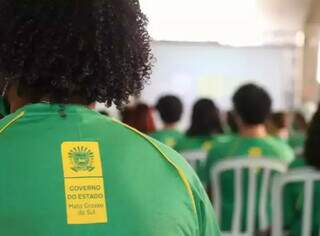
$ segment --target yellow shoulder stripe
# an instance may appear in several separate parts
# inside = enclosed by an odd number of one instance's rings
[[[165,159],[166,160],[175,168],[179,175],[183,183],[186,188],[191,200],[194,212],[196,213],[196,206],[194,196],[189,182],[187,179],[185,174],[183,170],[170,159],[170,157],[164,153],[158,144],[153,141],[153,140],[143,133],[139,131],[134,128],[127,125],[115,119],[113,119],[113,121],[129,129],[143,137],[146,140],[156,148]]]
[[[4,132],[7,128],[14,124],[14,123],[25,115],[25,114],[24,110],[23,112],[21,112],[16,116],[13,118],[5,125],[1,128],[0,129],[0,133]]]

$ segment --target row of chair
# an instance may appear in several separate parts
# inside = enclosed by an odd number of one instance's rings
[[[222,185],[220,179],[223,173],[232,171],[234,175],[234,210],[232,220],[231,232],[222,232],[222,235],[229,236],[253,236],[256,230],[255,226],[259,223],[259,231],[265,231],[269,227],[267,210],[270,191],[272,195],[272,236],[281,236],[285,235],[283,221],[283,201],[282,194],[285,186],[294,183],[303,183],[304,187],[304,203],[301,235],[306,236],[311,236],[313,200],[313,195],[315,182],[320,181],[320,173],[310,168],[299,169],[287,172],[287,165],[282,162],[263,157],[259,158],[234,158],[219,162],[211,171],[211,189],[218,221],[221,222],[222,213],[221,208],[223,199],[221,191]],[[181,154],[187,159],[191,166],[195,167],[206,158],[207,154],[202,151],[189,151]],[[241,229],[244,191],[247,191],[247,223],[245,233]],[[260,199],[256,199],[258,175],[261,179],[260,193],[259,195]],[[248,187],[243,189],[243,175],[248,174]],[[256,208],[257,200],[259,204],[258,209],[258,222],[255,216],[256,212]]]

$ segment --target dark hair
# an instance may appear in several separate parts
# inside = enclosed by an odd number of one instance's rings
[[[305,145],[305,158],[308,164],[317,168],[318,169],[320,169],[320,151],[319,147],[320,141],[320,104],[318,108],[318,109],[313,118],[308,129],[306,142]]]
[[[140,103],[133,107],[128,107],[124,109],[121,113],[122,118],[122,122],[127,124],[132,127],[142,132],[147,134],[155,131],[155,125],[153,117],[151,108],[147,105],[143,103]]]
[[[232,111],[228,111],[230,112],[227,112],[227,124],[230,129],[233,133],[237,133],[239,132],[239,128],[237,123],[236,120],[234,113]]]
[[[288,114],[284,112],[275,112],[277,113],[272,113],[269,118],[270,121],[274,127],[278,129],[289,128],[288,126],[289,126],[288,118]]]
[[[209,136],[213,134],[219,134],[223,133],[223,130],[221,122],[219,109],[216,106],[212,100],[208,99],[199,99],[195,104],[193,108],[192,118],[191,122],[191,126],[187,132],[187,136]]]
[[[17,85],[19,95],[36,102],[44,97],[58,103],[68,103],[68,100],[74,97],[79,97],[87,104],[96,101],[110,105],[114,103],[119,106],[126,102],[131,94],[138,94],[143,87],[145,80],[149,79],[151,68],[150,38],[146,30],[147,19],[140,9],[138,0],[9,0],[0,0],[0,75]]]
[[[296,111],[295,113],[294,111],[293,121],[292,125],[294,129],[300,131],[305,132],[308,128],[308,124],[304,116],[301,112]]]
[[[234,108],[236,112],[244,123],[248,125],[256,125],[264,123],[268,117],[271,111],[272,101],[269,95],[263,88],[253,84],[248,84],[243,86],[238,89],[233,97]]]
[[[162,119],[164,123],[169,124],[175,123],[179,121],[181,118],[183,110],[183,106],[181,101],[178,97],[170,95],[168,95],[160,98],[156,106],[156,108],[159,112]]]

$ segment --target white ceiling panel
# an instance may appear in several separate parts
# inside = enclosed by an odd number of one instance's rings
[[[301,32],[309,12],[311,0],[140,0],[143,10],[150,19],[149,30],[152,36],[156,40],[185,41],[209,41],[236,46],[242,46],[266,44],[295,44],[299,39],[301,42]]]

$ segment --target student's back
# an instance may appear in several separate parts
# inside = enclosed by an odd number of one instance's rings
[[[290,163],[294,158],[293,152],[285,142],[268,136],[265,124],[267,119],[270,114],[272,106],[272,100],[267,91],[261,87],[254,84],[247,84],[240,87],[235,93],[232,99],[237,121],[239,126],[239,135],[232,136],[229,140],[217,142],[211,150],[208,156],[207,161],[204,166],[203,177],[203,182],[207,184],[207,188],[211,186],[211,181],[214,181],[210,178],[211,171],[218,162],[224,160],[248,158],[258,158],[263,157]],[[221,175],[222,195],[222,220],[221,227],[222,231],[229,231],[231,227],[235,201],[234,196],[235,185],[234,180],[234,171],[229,171]],[[247,215],[246,209],[248,196],[248,174],[246,173],[242,181],[242,190],[243,194],[242,201],[242,226],[241,230],[245,231]],[[255,217],[258,218],[258,209],[261,180],[261,171],[258,174],[256,197]],[[254,225],[255,229],[258,230],[260,226]],[[271,206],[269,201],[268,208],[270,209]]]
[[[176,149],[177,144],[178,144],[183,137],[183,134],[179,131],[175,129],[163,129],[158,131],[157,131],[150,134],[151,137],[163,143],[172,148]]]
[[[212,148],[213,144],[214,137],[212,136],[188,136],[186,135],[182,137],[177,144],[176,149],[177,151],[181,152],[185,151],[198,150],[202,150],[207,152]]]
[[[61,236],[108,235],[126,236],[131,235],[161,236],[165,235],[180,236],[207,235],[218,235],[211,206],[197,178],[179,155],[165,146],[117,122],[81,106],[62,106],[45,104],[33,104],[25,107],[1,121],[0,146],[3,159],[0,168],[1,199],[0,204],[0,235],[16,236],[42,236],[57,235]]]
[[[211,182],[210,175],[211,171],[218,162],[224,160],[229,160],[243,158],[259,158],[263,157],[290,163],[294,158],[293,152],[288,145],[281,141],[269,136],[262,138],[244,137],[237,135],[232,138],[230,136],[229,139],[219,143],[215,142],[214,148],[210,152],[203,171],[203,182],[209,184]],[[223,183],[222,194],[223,203],[222,206],[222,217],[221,230],[227,231],[231,229],[232,217],[234,210],[234,205],[235,201],[234,196],[234,172],[226,172],[222,177],[221,182]],[[246,216],[247,195],[246,192],[243,201],[243,226],[244,228]],[[247,189],[248,181],[245,177],[244,189]],[[259,199],[260,192],[258,190],[256,194],[256,199]],[[258,217],[258,209],[256,212],[256,217]]]
[[[162,235],[201,236],[218,235],[211,206],[197,178],[180,156],[165,146],[89,109],[96,101],[108,105],[115,104],[118,108],[127,103],[131,95],[138,95],[150,77],[152,65],[150,38],[146,29],[147,19],[141,11],[139,0],[54,0],[29,1],[11,0],[0,0],[0,99],[8,103],[12,114],[0,122],[0,147],[1,151],[0,182],[0,235],[7,236],[103,236],[107,235],[124,236],[158,236]]]
[[[273,137],[269,136],[263,137],[265,138],[246,137],[238,135],[230,136],[230,137],[219,142],[216,141],[214,147],[209,153],[207,161],[205,168],[206,175],[204,177],[205,182],[209,183],[210,179],[209,174],[211,170],[219,161],[226,160],[242,158],[259,158],[263,157],[277,160],[282,161],[285,163],[290,163],[294,160],[294,156],[293,152],[289,146],[284,142]]]
[[[294,155],[292,149],[283,141],[273,137],[269,136],[259,138],[255,137],[249,137],[238,135],[234,135],[223,141],[218,142],[210,153],[209,157],[211,161],[215,162],[226,159],[230,158],[253,157],[268,157],[290,163],[294,160]]]

